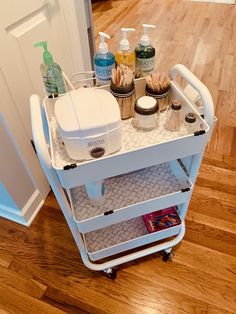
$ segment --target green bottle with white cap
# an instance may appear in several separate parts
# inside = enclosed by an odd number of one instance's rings
[[[48,51],[47,47],[47,43],[46,41],[44,42],[39,42],[34,45],[34,47],[42,47],[44,50],[43,55],[43,59],[44,63],[40,65],[40,69],[47,94],[51,95],[54,94],[62,94],[66,92],[65,87],[64,79],[63,78],[62,71],[59,65],[55,62],[53,60],[52,54]]]
[[[136,69],[135,76],[136,78],[143,77],[147,76],[149,74],[154,70],[155,60],[155,48],[151,45],[149,36],[148,35],[148,30],[151,28],[156,28],[156,26],[147,24],[143,24],[144,33],[141,38],[140,42],[137,46],[135,50],[136,60]]]

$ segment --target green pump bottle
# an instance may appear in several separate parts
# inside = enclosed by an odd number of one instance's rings
[[[47,47],[47,43],[46,41],[44,42],[39,42],[35,44],[34,43],[34,47],[43,47],[44,50],[43,55],[43,59],[44,63],[41,64],[40,69],[44,84],[46,91],[48,95],[57,94],[62,94],[66,92],[65,87],[64,79],[63,78],[62,71],[59,65],[53,61],[53,58],[50,52],[48,51]]]
[[[150,44],[150,40],[148,34],[148,30],[151,28],[156,28],[156,26],[147,24],[143,24],[144,32],[143,36],[141,38],[140,42],[137,46],[135,50],[136,58],[136,69],[135,76],[136,78],[143,77],[147,76],[149,74],[154,70],[155,60],[155,48]]]

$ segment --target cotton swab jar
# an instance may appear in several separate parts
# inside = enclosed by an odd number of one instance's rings
[[[154,73],[146,77],[146,80],[145,95],[154,97],[159,102],[159,106],[160,112],[164,112],[167,108],[169,104],[169,99],[170,81],[169,77],[163,71],[162,73],[158,72],[159,73]]]
[[[111,81],[110,90],[113,95],[116,99],[118,103],[120,109],[121,119],[127,119],[133,117],[133,109],[136,96],[135,95],[135,86],[134,81],[133,74],[132,70],[128,67],[124,65],[121,65],[116,68],[112,70],[112,74]]]

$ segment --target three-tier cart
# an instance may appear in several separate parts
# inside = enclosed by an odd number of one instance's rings
[[[200,81],[183,65],[177,64],[170,70],[171,82],[171,97],[182,101],[184,112],[195,112],[197,116],[196,130],[189,134],[183,124],[179,132],[170,132],[165,130],[164,125],[167,113],[160,113],[159,127],[151,131],[143,131],[133,128],[130,120],[122,121],[122,146],[121,150],[113,154],[96,159],[80,162],[70,159],[66,152],[58,132],[54,112],[55,97],[46,98],[42,106],[37,95],[31,96],[31,113],[33,137],[39,160],[72,233],[84,263],[88,268],[98,271],[104,271],[109,278],[116,278],[116,266],[156,252],[162,251],[164,261],[168,260],[171,255],[171,249],[181,241],[185,233],[185,218],[194,186],[206,145],[212,132],[215,123],[213,100],[205,85]],[[181,219],[181,224],[155,232],[149,233],[143,219],[143,215],[173,206]],[[104,204],[96,206],[91,205],[87,196],[84,185],[89,182],[105,179],[106,191]],[[136,97],[143,95],[145,87],[145,79],[135,79]],[[191,88],[198,97],[198,107],[189,93]],[[186,82],[188,87],[182,88],[178,82],[177,77]]]

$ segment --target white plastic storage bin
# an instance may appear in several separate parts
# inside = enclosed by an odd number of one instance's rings
[[[162,230],[151,233],[149,234],[142,217],[137,217],[105,228],[88,233],[83,236],[85,244],[86,249],[90,259],[94,261],[113,255],[132,249],[158,241],[178,234],[181,228],[181,224]]]
[[[123,175],[110,178],[105,180],[105,200],[102,205],[96,207],[91,204],[86,193],[85,187],[81,186],[71,189],[69,193],[73,212],[74,219],[80,232],[85,233],[98,229],[126,220],[146,214],[157,210],[186,202],[189,198],[191,193],[192,185],[188,177],[177,161],[172,162],[150,167]]]
[[[111,154],[120,149],[121,145],[121,122],[118,104],[114,96],[109,92],[105,90],[93,88],[81,88],[71,91],[60,97],[55,100],[55,115],[60,135],[64,143],[67,155],[78,160],[88,160]]]

